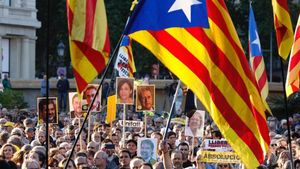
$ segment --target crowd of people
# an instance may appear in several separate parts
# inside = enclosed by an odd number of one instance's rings
[[[49,135],[46,136],[45,117],[38,114],[46,111],[45,106],[41,106],[34,110],[24,110],[0,108],[0,168],[23,169],[42,169],[47,167],[51,169],[60,169],[65,167],[69,156],[71,156],[67,169],[91,169],[95,168],[104,169],[181,169],[185,168],[210,169],[217,169],[244,168],[243,164],[218,162],[212,163],[204,162],[201,153],[204,149],[204,144],[206,139],[224,140],[221,133],[208,114],[201,111],[197,111],[187,117],[184,111],[175,113],[173,119],[187,119],[186,122],[172,121],[169,129],[166,129],[168,113],[156,111],[152,113],[139,112],[133,103],[133,84],[121,80],[119,88],[120,102],[133,104],[126,106],[126,120],[138,121],[142,122],[140,126],[125,127],[125,132],[119,120],[123,119],[123,105],[117,105],[117,119],[111,123],[105,123],[106,109],[99,109],[98,103],[90,117],[88,123],[84,125],[82,133],[78,136],[80,128],[83,124],[83,119],[86,115],[82,113],[81,105],[78,101],[78,95],[74,94],[71,101],[75,106],[73,112],[66,112],[64,106],[57,114],[57,103],[50,99],[48,108],[49,112]],[[267,168],[290,169],[293,164],[296,169],[300,169],[300,114],[295,114],[288,120],[291,127],[292,151],[292,157],[289,153],[287,135],[287,119],[280,120],[274,117],[268,117],[269,134],[271,139],[270,149],[263,163],[259,168]],[[153,90],[146,86],[142,86],[137,95],[142,110],[154,110]],[[83,96],[89,106],[95,94],[95,88],[91,87]],[[45,147],[47,138],[49,147],[48,152]],[[74,154],[70,153],[74,144],[75,145]],[[79,137],[79,141],[75,144],[75,140]],[[124,100],[126,94],[130,97]],[[46,160],[46,152],[49,158]]]

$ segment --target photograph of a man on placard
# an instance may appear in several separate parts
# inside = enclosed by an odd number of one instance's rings
[[[85,90],[84,90],[82,95],[83,97],[83,99],[81,103],[82,103],[82,106],[84,106],[83,102],[85,102],[86,100],[87,106],[88,107],[90,107],[91,104],[94,96],[96,95],[97,89],[99,85],[95,84],[89,84]],[[100,112],[101,106],[101,90],[100,88],[98,95],[97,94],[95,102],[92,107],[91,112]]]
[[[82,112],[82,107],[81,100],[77,92],[69,92],[69,102],[70,114],[70,118],[83,118],[85,116],[83,110]]]
[[[134,95],[133,97],[134,91],[134,79],[132,78],[122,78],[118,77],[116,80],[116,84],[117,98],[117,104],[124,104],[133,105],[134,103]]]
[[[50,97],[48,101],[48,105],[49,119],[49,123],[52,123],[57,124],[58,122],[58,113],[57,102],[57,98],[55,97]],[[45,97],[41,97],[43,98],[37,98],[37,102],[38,118],[38,124],[41,124],[46,123],[47,105],[47,101]]]
[[[196,110],[195,112],[190,118],[186,117],[185,134],[186,136],[197,137],[203,137],[204,124],[205,116],[205,111],[200,110]]]
[[[136,111],[155,111],[155,86],[153,85],[139,85],[141,86],[137,86],[137,92],[136,97],[137,95],[136,104]]]
[[[144,162],[152,164],[156,163],[157,159],[156,154],[157,154],[156,149],[157,151],[157,139],[147,138],[138,138],[137,152],[137,156],[141,157],[146,161]]]

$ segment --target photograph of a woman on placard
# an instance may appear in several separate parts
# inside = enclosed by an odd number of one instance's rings
[[[58,113],[57,102],[57,98],[55,97],[50,97],[48,101],[48,107],[49,123],[53,123],[57,124],[58,122]],[[47,100],[44,96],[43,98],[37,98],[37,102],[38,118],[38,124],[41,124],[46,123],[47,105]]]
[[[205,111],[200,110],[196,110],[194,114],[190,118],[186,117],[185,135],[187,136],[196,137],[203,137],[204,122],[205,116]]]
[[[155,86],[153,85],[140,85],[142,86],[137,86],[137,92],[136,107],[136,111],[155,111]]]
[[[124,104],[133,105],[134,103],[133,94],[134,79],[132,78],[117,78],[116,82],[117,86],[116,91],[117,89],[117,104]]]

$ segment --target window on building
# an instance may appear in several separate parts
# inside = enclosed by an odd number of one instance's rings
[[[11,6],[11,0],[4,0],[4,5],[7,6]]]
[[[3,38],[2,41],[1,53],[2,59],[2,73],[5,74],[10,74],[9,69],[10,71],[9,67],[10,55],[9,51],[10,47],[10,40],[5,38]]]

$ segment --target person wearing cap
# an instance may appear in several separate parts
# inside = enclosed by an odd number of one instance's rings
[[[8,132],[8,133],[12,133],[11,132],[14,126],[14,123],[9,121],[8,121],[2,126],[1,130],[4,130]]]

